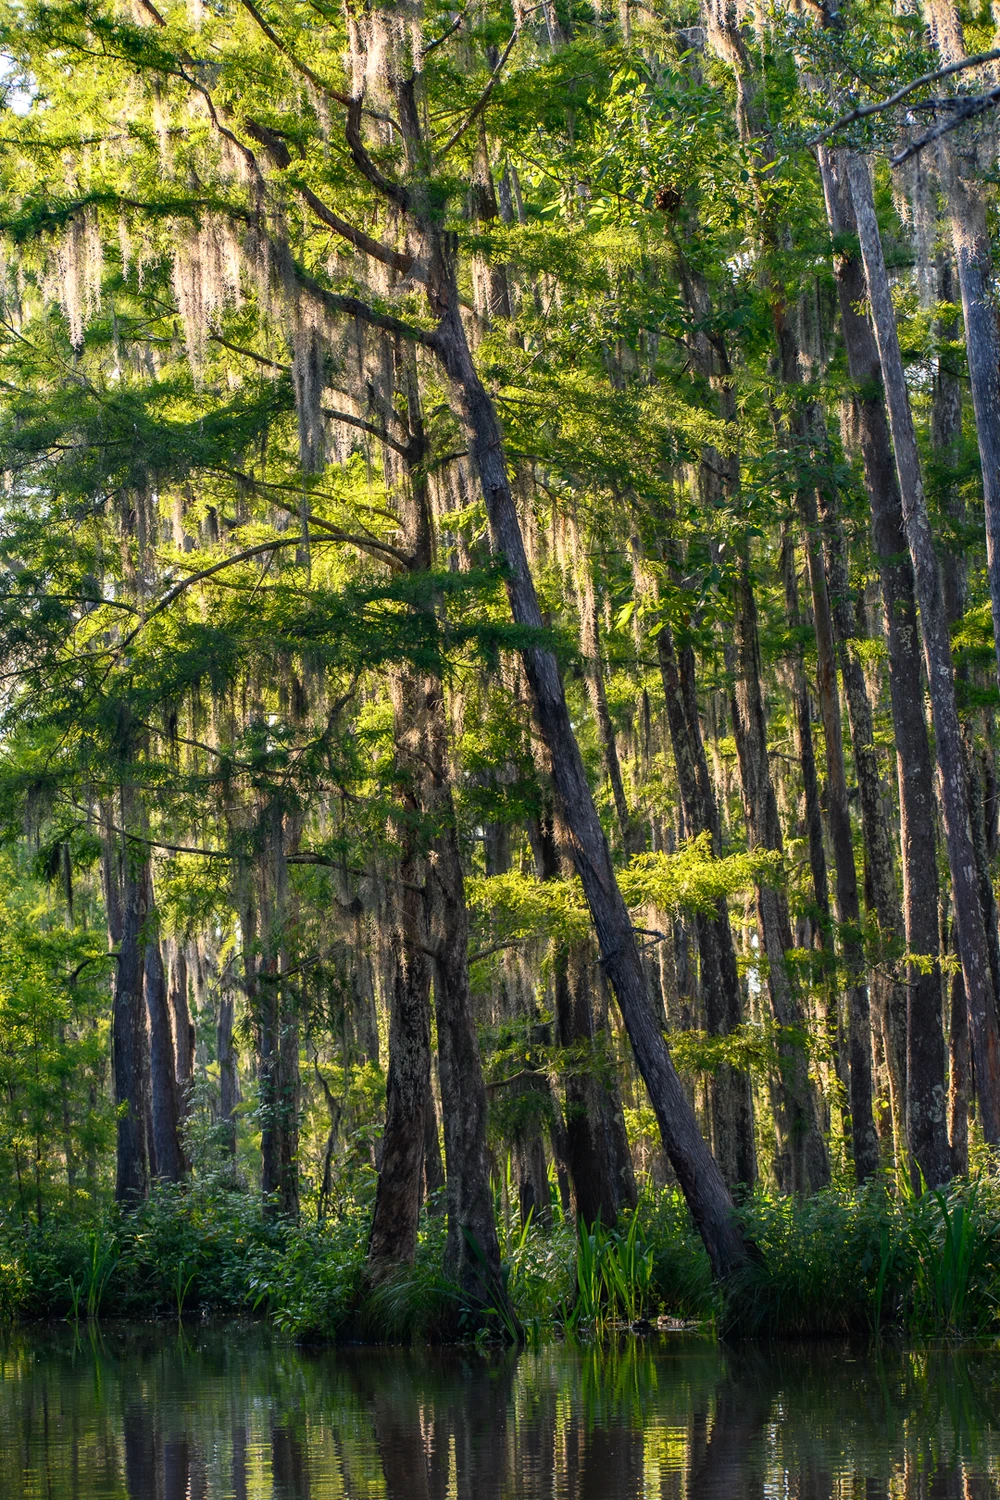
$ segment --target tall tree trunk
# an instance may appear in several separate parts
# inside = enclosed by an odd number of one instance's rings
[[[253,980],[259,1041],[259,1078],[262,1164],[262,1189],[270,1213],[293,1219],[299,1215],[297,1159],[299,1096],[298,1061],[298,1028],[293,996],[282,979],[288,964],[283,940],[288,904],[286,853],[283,844],[285,819],[279,805],[273,800],[262,811],[263,836],[258,867],[260,932],[263,955]]]
[[[220,997],[217,1024],[217,1052],[220,1080],[220,1119],[223,1127],[225,1151],[231,1156],[236,1156],[236,1127],[235,1110],[240,1098],[236,1055],[233,1037],[234,1003],[232,991],[224,991]]]
[[[469,985],[468,948],[468,914],[464,893],[464,882],[450,790],[450,777],[438,783],[436,811],[449,820],[439,839],[432,868],[431,893],[436,956],[434,990],[440,1080],[444,1126],[448,1223],[445,1269],[477,1303],[486,1308],[509,1307],[500,1276],[500,1257],[490,1179],[486,1136],[487,1100]],[[445,747],[439,743],[439,765],[446,765]],[[438,718],[443,731],[443,708]]]
[[[599,1219],[606,1228],[614,1227],[622,1209],[636,1206],[636,1190],[620,1101],[602,1036],[595,1027],[591,979],[593,957],[586,943],[555,952],[556,1040],[561,1047],[574,1049],[578,1056],[565,1080],[566,1149],[578,1224],[590,1227]]]
[[[804,1031],[804,1016],[785,958],[792,945],[787,899],[783,890],[762,884],[757,887],[757,910],[760,947],[767,964],[767,982],[773,1016],[785,1033],[779,1045],[781,1084],[777,1122],[780,1139],[776,1168],[780,1186],[799,1194],[813,1192],[829,1183],[829,1162],[820,1126],[805,1048],[793,1035]],[[783,851],[783,841],[768,756],[766,725],[761,689],[762,675],[756,608],[745,539],[736,540],[731,596],[734,608],[732,641],[726,643],[727,664],[733,676],[732,715],[750,849]]]
[[[792,662],[796,757],[802,774],[805,805],[807,838],[816,914],[821,940],[825,944],[829,941],[830,917],[828,878],[820,798],[813,741],[810,702],[804,667],[802,646],[795,648]],[[787,619],[793,631],[801,629],[796,570],[795,548],[790,532],[786,527],[782,542],[782,568]]]
[[[191,1090],[194,1076],[195,1046],[194,1026],[191,1019],[188,992],[187,956],[182,942],[177,941],[172,944],[172,962],[169,967],[169,1002],[173,1020],[175,1047],[176,1078],[182,1118],[189,1112]]]
[[[924,695],[912,565],[907,549],[899,486],[885,409],[878,347],[864,308],[868,293],[863,265],[856,254],[842,248],[835,259],[838,300],[850,375],[855,387],[853,404],[872,519],[872,533],[883,595],[899,791],[905,939],[908,951],[936,960],[938,952],[938,895],[933,768],[923,706]],[[935,963],[909,966],[907,976],[906,1120],[909,1149],[929,1185],[939,1185],[951,1176],[945,1109],[945,1060],[941,1021],[941,972]],[[853,236],[857,229],[847,175],[847,153],[820,149],[819,158],[830,226],[837,237]],[[860,666],[847,643],[857,633],[846,618],[839,630],[842,665],[860,676]],[[860,734],[854,739],[857,764],[874,757],[874,747],[859,754]],[[846,596],[839,578],[833,581],[834,602]],[[872,870],[876,899],[884,881]],[[870,832],[865,833],[869,851],[875,848]]]
[[[980,1106],[982,1130],[989,1144],[1000,1144],[1000,1072],[995,1005],[983,913],[980,904],[974,849],[971,835],[961,733],[956,704],[949,641],[937,565],[924,496],[920,465],[889,283],[882,250],[867,163],[851,155],[848,172],[884,382],[902,502],[905,532],[913,564],[941,780],[941,803]]]
[[[186,1173],[186,1163],[180,1136],[181,1111],[177,1082],[166,977],[159,938],[156,930],[151,873],[147,864],[144,874],[147,893],[147,929],[144,960],[144,986],[149,1025],[153,1157],[155,1161],[155,1175],[163,1181],[180,1182]]]
[[[628,850],[631,842],[630,818],[624,789],[616,739],[607,701],[600,651],[600,638],[596,596],[590,562],[583,554],[580,539],[576,537],[577,582],[580,620],[580,650],[584,659],[588,693],[597,725],[607,775],[611,786],[622,847]]]
[[[121,932],[116,970],[112,1026],[112,1042],[116,1113],[117,1158],[115,1195],[118,1202],[135,1205],[148,1194],[149,1174],[146,1121],[149,1092],[149,1060],[144,985],[144,927],[146,916],[146,882],[143,868],[135,863],[126,844],[122,857]]]
[[[697,704],[693,650],[686,643],[678,654],[670,626],[662,619],[655,639],[686,832],[691,836],[709,832],[715,857],[721,855],[721,832],[718,808],[708,772]],[[756,1169],[751,1082],[749,1075],[723,1063],[710,1077],[710,1104],[713,1151],[729,1187],[753,1185]],[[742,1022],[742,1000],[726,897],[719,896],[714,913],[697,913],[696,923],[706,1024],[711,1035],[727,1035]]]
[[[445,1174],[440,1145],[437,1113],[432,1087],[427,1092],[424,1122],[423,1155],[423,1176],[425,1200],[430,1211],[439,1211],[437,1197],[445,1186]]]
[[[1000,327],[994,290],[995,280],[990,232],[987,222],[987,195],[982,173],[989,170],[989,162],[974,142],[971,147],[971,159],[964,160],[956,131],[942,137],[938,144],[938,166],[949,214],[966,334],[965,344],[982,475],[988,570],[994,640],[1000,681]],[[966,59],[963,27],[952,0],[924,0],[925,13],[943,65],[950,65]]]
[[[391,998],[389,1049],[385,1118],[376,1197],[368,1249],[368,1275],[377,1279],[399,1263],[412,1263],[416,1249],[422,1182],[426,1106],[430,1085],[430,1035],[429,1020],[430,970],[425,952],[416,946],[416,933],[412,930],[392,934],[393,991]],[[418,895],[409,904],[401,892],[402,909],[423,899]],[[404,860],[402,870],[412,869],[412,862]]]
[[[879,1151],[872,1110],[872,1071],[870,1010],[861,927],[861,917],[843,750],[843,734],[837,678],[833,625],[826,576],[815,538],[817,520],[810,496],[801,495],[817,647],[817,680],[826,751],[828,812],[836,875],[836,903],[843,957],[847,971],[848,1029],[852,1144],[856,1181],[863,1182],[879,1169]]]
[[[454,803],[445,700],[440,676],[427,675],[422,679],[411,763],[422,768],[417,791],[419,809],[435,830],[426,881],[427,916],[434,955],[434,995],[445,1148],[448,1224],[444,1269],[476,1304],[500,1313],[508,1332],[516,1319],[503,1285],[486,1141],[487,1100],[471,997],[468,956],[469,922]],[[426,446],[413,349],[400,343],[394,351],[397,389],[405,406],[410,440],[397,468],[397,505],[412,572],[427,572],[433,563],[433,533],[425,469]],[[416,1136],[422,1147],[430,1083],[429,1054]],[[418,1195],[420,1159],[416,1159]],[[422,605],[430,615],[434,605]]]
[[[699,1131],[652,1011],[636,936],[620,891],[572,726],[556,657],[541,643],[525,646],[522,655],[537,725],[550,757],[556,791],[570,833],[573,858],[592,914],[605,970],[614,990],[671,1159],[717,1274],[727,1276],[745,1262],[746,1250],[725,1183]],[[351,97],[344,133],[355,167],[392,210],[405,216],[426,269],[426,296],[435,327],[420,340],[434,351],[449,381],[485,504],[494,556],[505,565],[507,594],[514,622],[540,633],[543,623],[508,474],[502,433],[495,406],[476,369],[463,320],[454,251],[416,166],[428,159],[412,77],[396,73],[389,81],[413,182],[408,188],[388,180],[368,155],[363,142],[363,101],[361,89]],[[457,842],[449,832],[438,852],[435,869],[444,924],[436,990],[442,1095],[451,1118],[445,1121],[449,1195],[461,1196],[455,1178],[466,1146],[480,1162],[480,1144],[467,1136],[470,1129],[482,1130],[482,1190],[489,1196],[485,1165],[485,1099],[469,1005],[467,955],[457,941],[467,928]],[[452,1113],[468,1083],[462,1067],[471,1067],[472,1091],[460,1118]],[[476,1223],[492,1225],[492,1208],[468,1202]],[[361,50],[367,45],[358,30],[355,77],[364,78]]]

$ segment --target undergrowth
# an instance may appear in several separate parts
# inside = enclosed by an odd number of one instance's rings
[[[708,1259],[678,1192],[644,1193],[636,1211],[611,1229],[599,1223],[579,1233],[554,1204],[549,1228],[500,1213],[501,1249],[508,1294],[528,1337],[538,1341],[554,1331],[591,1335],[625,1324],[640,1326],[662,1314],[755,1336],[897,1332],[913,1337],[969,1337],[1000,1333],[1000,1179],[987,1175],[936,1193],[900,1193],[885,1179],[852,1191],[829,1189],[802,1201],[758,1191],[740,1211],[753,1256],[746,1270],[724,1290],[713,1284]],[[137,1211],[127,1215],[111,1208],[90,1220],[46,1219],[41,1226],[0,1228],[0,1319],[180,1316],[255,1312],[294,1337],[410,1342],[474,1337],[481,1321],[442,1271],[446,1226],[441,1212],[424,1216],[415,1263],[371,1287],[364,1276],[368,1215],[362,1208],[316,1226],[269,1219],[257,1198],[209,1175],[184,1188],[162,1187]]]

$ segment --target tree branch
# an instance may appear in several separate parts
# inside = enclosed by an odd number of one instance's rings
[[[901,88],[888,98],[880,103],[857,107],[841,117],[807,143],[812,148],[822,144],[840,130],[853,123],[893,107],[918,89],[968,68],[982,65],[992,61],[1000,60],[1000,49],[994,49],[955,62],[920,77]]]
[[[478,118],[484,109],[490,97],[520,33],[520,23],[515,28],[488,81],[479,99],[465,120],[452,135],[438,154],[438,159],[443,159]]]
[[[980,95],[939,102],[952,107],[953,111],[949,117],[942,120],[890,160],[890,167],[898,167],[913,157],[928,145],[941,138],[964,123],[1000,103],[1000,85],[987,93]]]
[[[313,72],[281,39],[265,19],[252,0],[240,0],[240,2],[265,36],[290,63],[292,67],[321,93],[325,94],[336,102],[349,107],[351,101],[350,96],[333,89]]]
[[[357,248],[405,276],[411,273],[416,263],[412,255],[395,251],[345,221],[328,208],[306,185],[296,183],[295,188],[320,220],[324,224]]]

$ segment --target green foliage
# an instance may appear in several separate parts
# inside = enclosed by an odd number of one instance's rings
[[[834,1333],[894,1330],[921,1337],[981,1335],[996,1329],[1000,1320],[1000,1205],[995,1178],[953,1184],[951,1189],[895,1198],[886,1182],[876,1181],[852,1192],[830,1189],[802,1201],[756,1193],[742,1211],[743,1226],[758,1254],[730,1303],[742,1331],[777,1334]]]

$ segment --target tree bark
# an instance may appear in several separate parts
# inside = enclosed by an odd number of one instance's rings
[[[810,703],[803,662],[802,646],[796,646],[792,664],[796,755],[802,775],[805,805],[807,838],[817,922],[821,941],[825,947],[829,939],[830,921],[829,887],[820,798],[813,741]],[[796,571],[795,550],[790,533],[786,530],[782,544],[782,567],[787,618],[793,632],[801,628]]]
[[[299,1209],[297,1160],[299,1112],[298,1027],[293,996],[282,979],[288,963],[283,940],[288,903],[286,858],[283,843],[285,817],[275,801],[262,810],[263,836],[258,868],[262,961],[257,967],[252,986],[259,1040],[259,1081],[262,1166],[262,1189],[270,1213],[295,1220]]]
[[[841,242],[834,263],[842,330],[854,392],[853,404],[872,519],[872,533],[883,597],[899,792],[905,941],[909,952],[936,959],[938,952],[938,894],[933,767],[923,707],[924,694],[912,564],[907,549],[899,487],[885,407],[879,351],[864,306],[868,294],[863,263],[844,242],[858,232],[847,177],[847,153],[820,149],[819,159],[830,227]],[[941,976],[936,962],[928,966],[907,966],[906,1118],[908,1146],[928,1185],[937,1186],[951,1177],[945,1109],[945,1058],[941,1022]],[[860,667],[847,643],[856,632],[846,618],[840,631],[842,663],[860,675]],[[879,921],[889,931],[879,904],[884,859],[880,856],[872,870]],[[861,756],[855,739],[856,763],[874,757],[874,747]],[[840,580],[833,583],[834,600],[845,596]],[[877,847],[866,830],[866,844],[871,852]]]
[[[508,1333],[516,1322],[502,1279],[486,1139],[487,1099],[471,997],[468,960],[469,922],[453,795],[445,700],[440,675],[426,674],[420,680],[409,760],[413,772],[415,804],[434,832],[426,872],[426,925],[431,935],[440,1086],[444,1129],[448,1223],[444,1272],[457,1282],[474,1305],[500,1317]],[[395,472],[397,506],[412,573],[426,572],[433,564],[433,532],[425,469],[426,445],[413,349],[400,343],[393,352],[397,390],[406,413],[409,440]],[[422,1149],[417,1161],[417,1197],[430,1081],[428,1063],[414,1136]],[[418,1012],[412,1007],[409,1032],[415,1034]],[[433,615],[433,604],[417,606]],[[409,926],[418,920],[414,910]]]
[[[405,916],[413,925],[392,935],[393,990],[391,1004],[385,1119],[376,1197],[368,1249],[368,1276],[377,1279],[397,1265],[414,1261],[421,1199],[426,1106],[430,1087],[430,1037],[429,1018],[430,968],[425,952],[417,947],[417,933],[423,932],[422,915],[406,909],[423,901],[419,894],[402,889],[399,898]],[[402,861],[403,878],[413,873],[413,860]]]
[[[567,1162],[572,1183],[578,1224],[590,1227],[599,1220],[606,1229],[614,1227],[622,1210],[636,1206],[636,1189],[621,1108],[609,1058],[601,1045],[602,1037],[595,1028],[590,968],[595,959],[586,946],[577,945],[555,953],[556,1040],[559,1046],[583,1051],[586,1057],[576,1062],[564,1080]]]
[[[162,1181],[179,1182],[185,1176],[187,1168],[180,1136],[181,1111],[176,1075],[166,978],[159,939],[155,929],[151,876],[147,866],[145,873],[146,887],[150,893],[147,905],[148,918],[151,928],[146,937],[144,961],[144,984],[149,1026],[152,1122],[155,1175]]]
[[[425,1200],[430,1212],[439,1211],[437,1199],[439,1194],[445,1187],[445,1174],[439,1139],[438,1118],[432,1089],[428,1088],[425,1110],[423,1148],[423,1175]]]
[[[195,1044],[194,1028],[191,1018],[188,993],[187,959],[184,947],[179,941],[172,944],[173,952],[173,961],[170,966],[169,1001],[173,1022],[175,1044],[176,1076],[182,1118],[188,1113],[190,1106],[190,1094],[194,1078]]]
[[[146,1122],[149,1093],[149,1059],[144,988],[144,927],[146,916],[146,883],[142,869],[137,869],[126,846],[123,855],[123,877],[121,891],[121,932],[116,970],[112,1028],[113,1065],[115,1089],[117,1154],[115,1198],[119,1203],[135,1205],[148,1195],[149,1173]]]
[[[917,448],[889,284],[880,239],[867,163],[853,155],[848,162],[848,173],[881,364],[902,501],[905,532],[913,566],[930,694],[940,777],[942,814],[948,857],[984,1137],[991,1144],[1000,1143],[1000,1066],[994,998],[984,920],[980,904],[974,848],[969,823],[967,790],[949,642],[938,571],[925,501]]]
[[[577,537],[577,563],[580,624],[580,650],[584,659],[588,692],[596,721],[607,775],[612,791],[622,847],[629,851],[631,839],[630,819],[623,783],[617,744],[608,706],[601,660],[599,626],[594,585],[589,559],[584,557]]]

